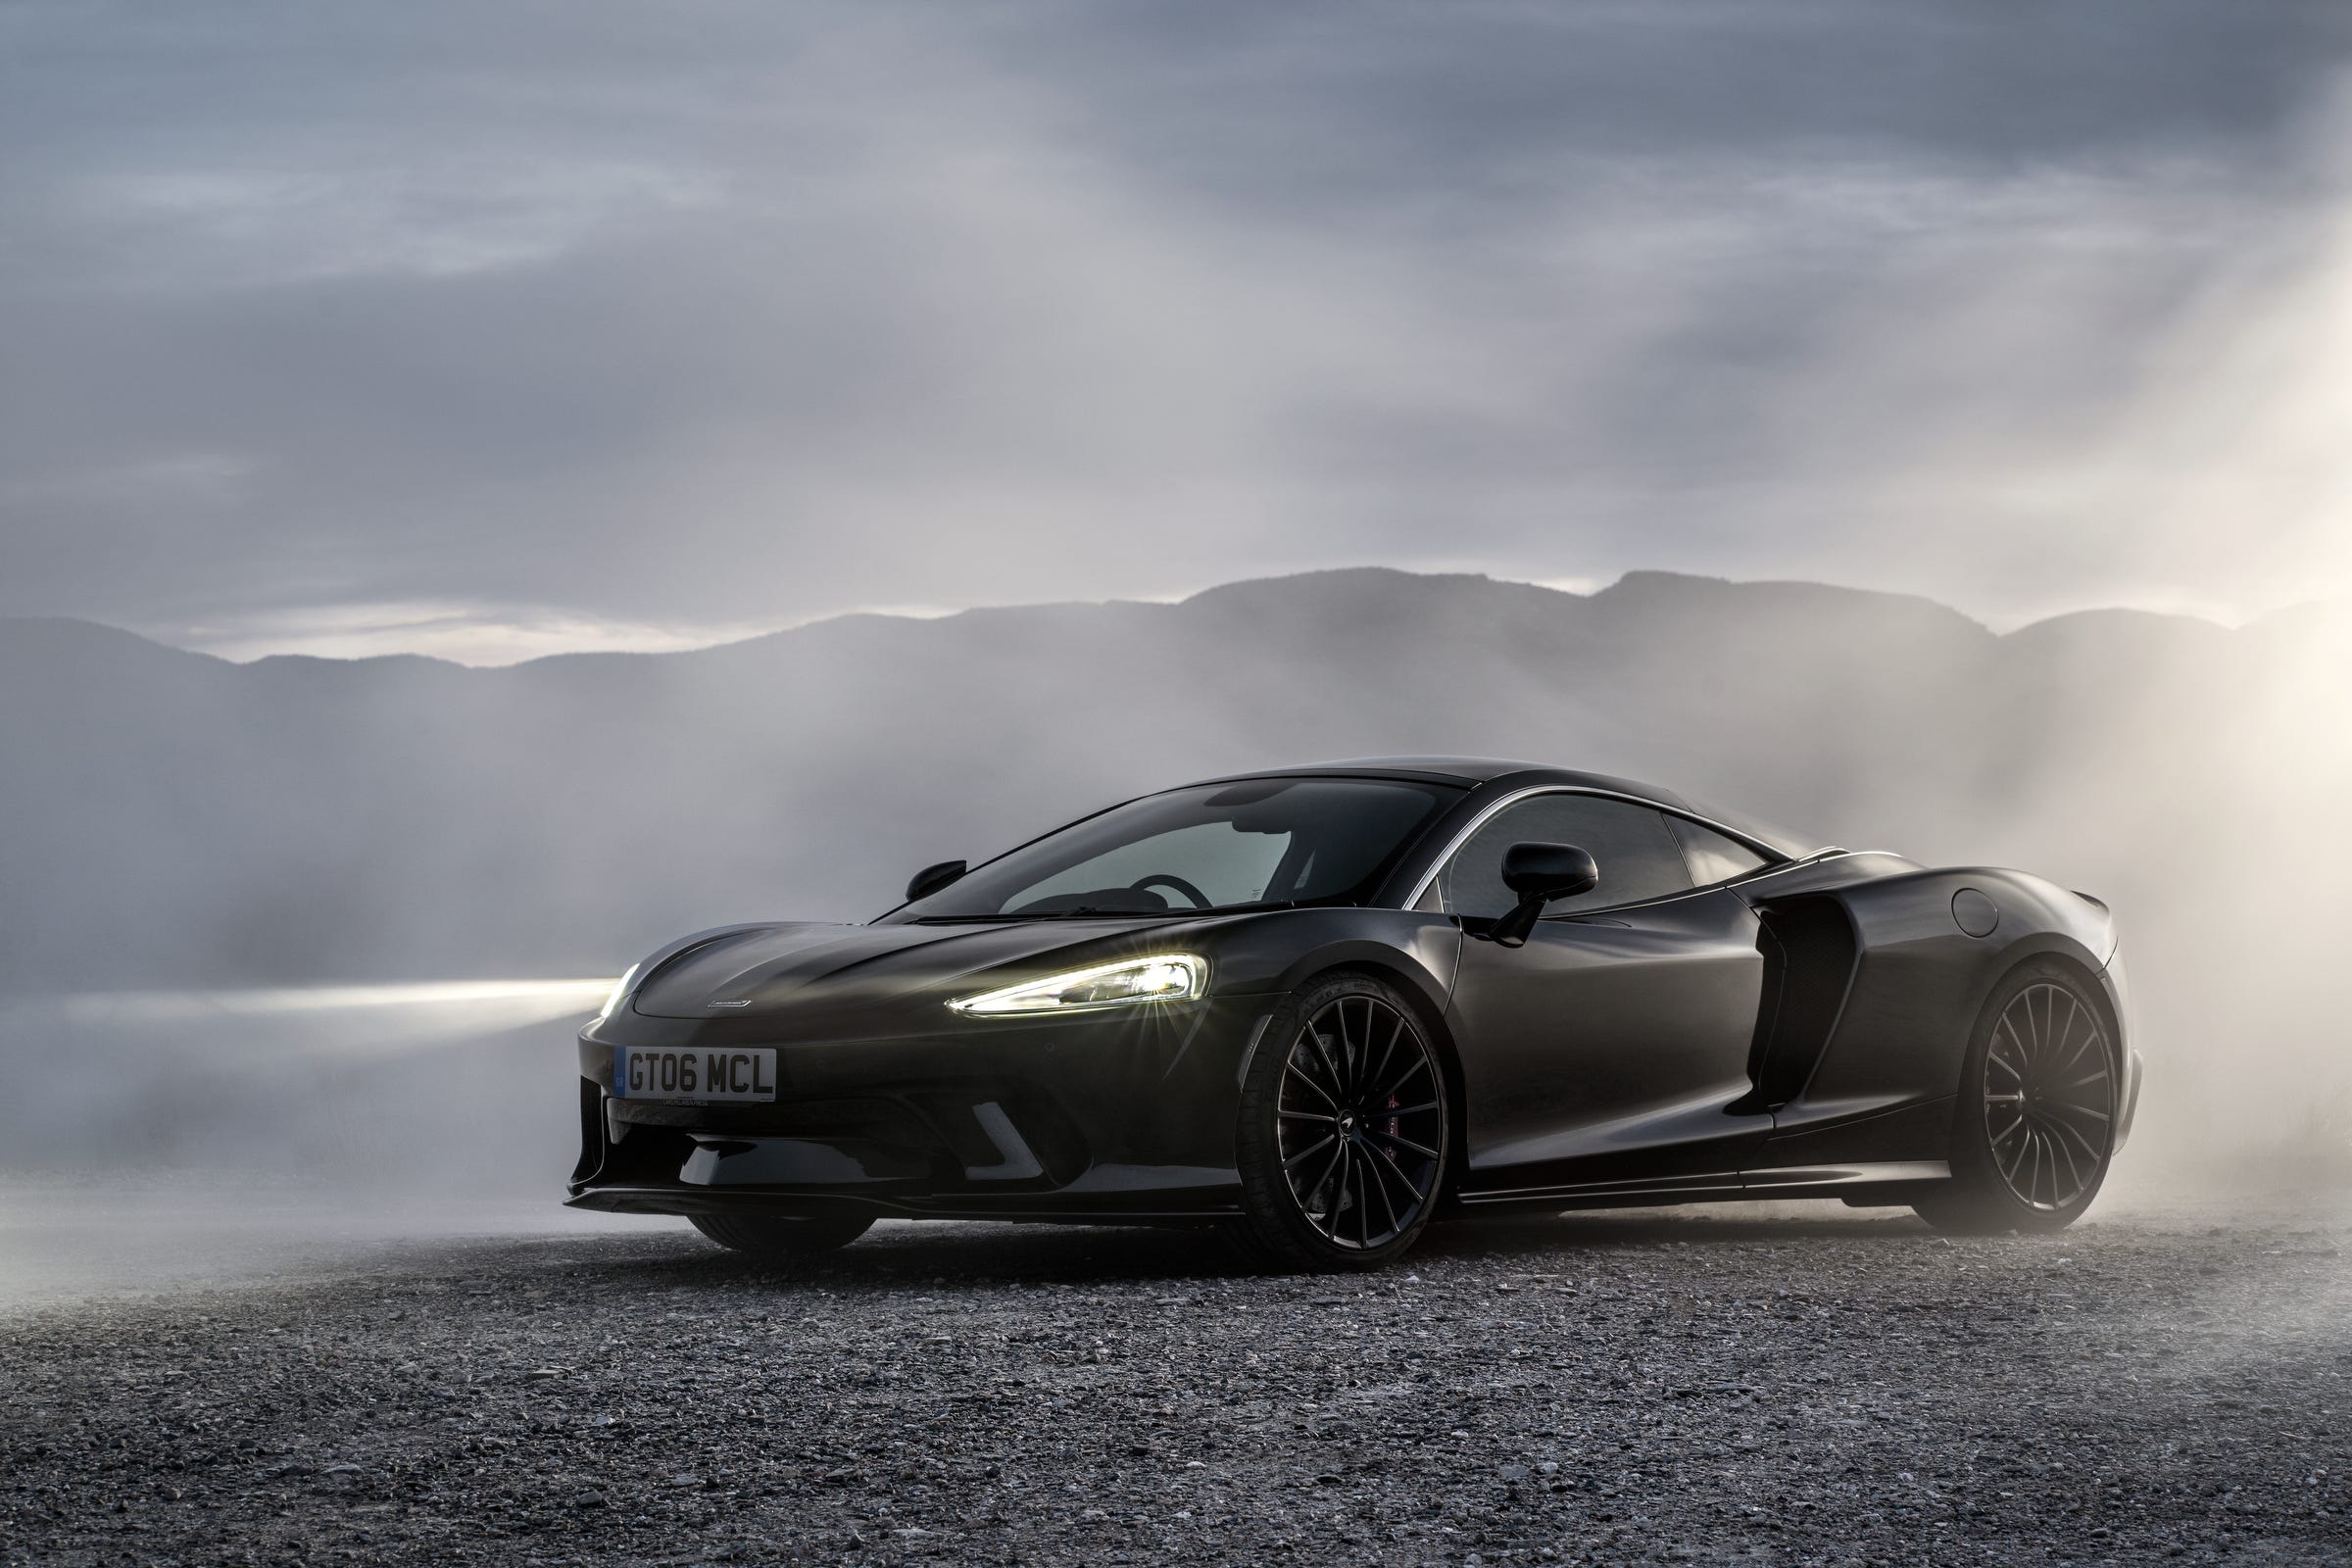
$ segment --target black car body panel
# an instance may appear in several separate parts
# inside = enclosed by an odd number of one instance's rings
[[[1732,1109],[1750,1089],[1747,1068],[1763,980],[1755,915],[1734,891],[1720,889],[1612,913],[1542,921],[1523,948],[1468,941],[1447,1023],[1453,1038],[1477,1042],[1464,1055],[1468,1138],[1464,1191],[1536,1189],[1736,1171],[1773,1127],[1769,1112]]]
[[[1222,910],[940,919],[911,904],[865,925],[762,924],[697,933],[649,957],[623,1001],[579,1035],[583,1148],[569,1201],[590,1208],[665,1213],[862,1211],[923,1216],[1151,1221],[1222,1218],[1237,1208],[1236,1116],[1250,1055],[1291,994],[1335,969],[1376,974],[1406,995],[1441,1047],[1458,1124],[1447,1200],[1464,1207],[1674,1201],[1708,1197],[1827,1195],[1867,1203],[1943,1178],[1961,1066],[1987,997],[2022,961],[2055,957],[2096,981],[2120,1045],[2128,1022],[2113,918],[2103,905],[2020,871],[1922,867],[1893,855],[1827,850],[1628,780],[1513,762],[1414,758],[1320,764],[1204,781],[1220,787],[1294,778],[1389,778],[1442,784],[1458,795],[1393,856],[1378,886],[1359,902]],[[1522,947],[1486,940],[1482,919],[1431,906],[1434,879],[1499,805],[1558,792],[1633,802],[1716,832],[1762,863],[1713,885],[1540,919]],[[1204,996],[1061,1016],[965,1016],[948,1004],[974,994],[1170,951],[1206,960]],[[613,1097],[614,1052],[618,1050],[775,1051],[778,1098],[768,1102],[697,1103]],[[2126,1045],[2119,1148],[2137,1090],[2137,1061]]]

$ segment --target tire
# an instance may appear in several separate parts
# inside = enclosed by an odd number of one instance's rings
[[[872,1223],[871,1218],[858,1216],[787,1217],[750,1215],[701,1214],[690,1216],[691,1223],[706,1237],[732,1251],[767,1261],[784,1261],[810,1257],[837,1250],[862,1236]]]
[[[1912,1200],[1915,1210],[1938,1231],[1961,1235],[2043,1234],[2061,1231],[2085,1211],[2098,1193],[2111,1162],[2121,1074],[2119,1043],[2111,1015],[2098,990],[2071,966],[2041,958],[2022,965],[1996,987],[1976,1029],[1963,1069],[1950,1148],[1951,1179]]]
[[[1413,1247],[1438,1202],[1450,1147],[1450,1103],[1443,1063],[1418,1013],[1397,990],[1369,976],[1342,973],[1311,984],[1289,1000],[1266,1028],[1244,1082],[1237,1140],[1246,1249],[1273,1267],[1290,1271],[1342,1271],[1382,1267]]]

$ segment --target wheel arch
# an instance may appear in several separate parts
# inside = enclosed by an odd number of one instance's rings
[[[2129,1052],[2123,1015],[2105,974],[2105,965],[2096,962],[2081,945],[2053,932],[2020,940],[2005,952],[1989,982],[1983,988],[1967,1040],[1971,1047],[1986,1021],[1987,1011],[2000,992],[2020,971],[2039,962],[2060,968],[2078,981],[2088,998],[2099,1009],[2111,1052],[2110,1067],[2120,1075],[2126,1070]]]
[[[2003,951],[1973,1018],[1946,1135],[1946,1155],[1953,1177],[1914,1196],[1911,1205],[1937,1229],[1964,1234],[2000,1234],[2009,1231],[2053,1231],[2073,1222],[2095,1199],[2129,1131],[2122,1097],[2128,1093],[2130,1052],[2122,1033],[2121,1012],[2102,966],[2072,943],[2026,939]],[[2085,1185],[2060,1203],[2053,1180],[2050,1205],[2035,1214],[2036,1200],[2017,1191],[1984,1135],[1987,1092],[1971,1080],[1995,1039],[1995,1024],[2020,998],[2054,980],[2086,1001],[2104,1031],[2114,1096],[2107,1150]],[[2038,1024],[2034,1026],[2036,1043],[2043,1038]]]
[[[1433,974],[1406,956],[1377,944],[1363,944],[1318,956],[1327,961],[1299,965],[1297,979],[1286,990],[1292,996],[1332,977],[1356,974],[1389,985],[1403,998],[1424,1030],[1446,1077],[1448,1146],[1437,1192],[1441,1210],[1449,1203],[1467,1164],[1467,1089],[1458,1046],[1448,1021],[1448,995]]]
[[[1291,960],[1269,990],[1291,996],[1334,972],[1362,972],[1393,984],[1412,998],[1418,1007],[1436,1017],[1443,1017],[1449,998],[1449,984],[1415,956],[1390,943],[1360,938],[1324,943]]]
[[[2110,1069],[2120,1076],[2125,1071],[2127,1051],[2117,1010],[2099,970],[2078,945],[2045,933],[2038,937],[2021,939],[2000,955],[1978,993],[1952,1072],[1952,1119],[1946,1135],[1948,1156],[1950,1141],[1958,1139],[1962,1116],[1969,1114],[1966,1078],[1969,1060],[1992,1017],[2005,989],[2025,971],[2039,964],[2056,967],[2077,981],[2101,1011],[2111,1050]]]

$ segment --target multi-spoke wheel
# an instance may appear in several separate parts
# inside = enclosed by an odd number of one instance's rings
[[[2056,983],[2037,982],[2018,994],[2004,1009],[1988,1044],[1983,1096],[1988,1145],[2011,1194],[2036,1210],[2057,1211],[2073,1203],[2104,1168],[2114,1108],[2112,1056],[2097,1013]]]
[[[1954,1130],[1951,1181],[1923,1196],[1914,1206],[1939,1228],[1961,1232],[2045,1231],[2063,1228],[2087,1207],[2104,1178],[2111,1153],[2117,1102],[2117,1050],[2102,1003],[2073,969],[2039,960],[2017,971],[1995,992],[1970,1050]]]
[[[1378,1265],[1404,1251],[1428,1220],[1440,1193],[1449,1134],[1443,1066],[1409,1004],[1389,987],[1367,977],[1346,974],[1313,986],[1295,999],[1262,1034],[1245,1088],[1239,1145],[1249,1229],[1256,1242],[1286,1263],[1323,1268]]]

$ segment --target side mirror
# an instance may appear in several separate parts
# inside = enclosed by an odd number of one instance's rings
[[[949,886],[961,878],[969,867],[964,859],[955,859],[931,864],[914,874],[906,886],[906,901],[911,903],[927,897]]]
[[[1523,945],[1549,901],[1590,892],[1599,884],[1599,870],[1590,853],[1571,845],[1530,842],[1512,845],[1503,856],[1500,873],[1505,886],[1519,897],[1518,905],[1496,921],[1487,938],[1506,946]]]

